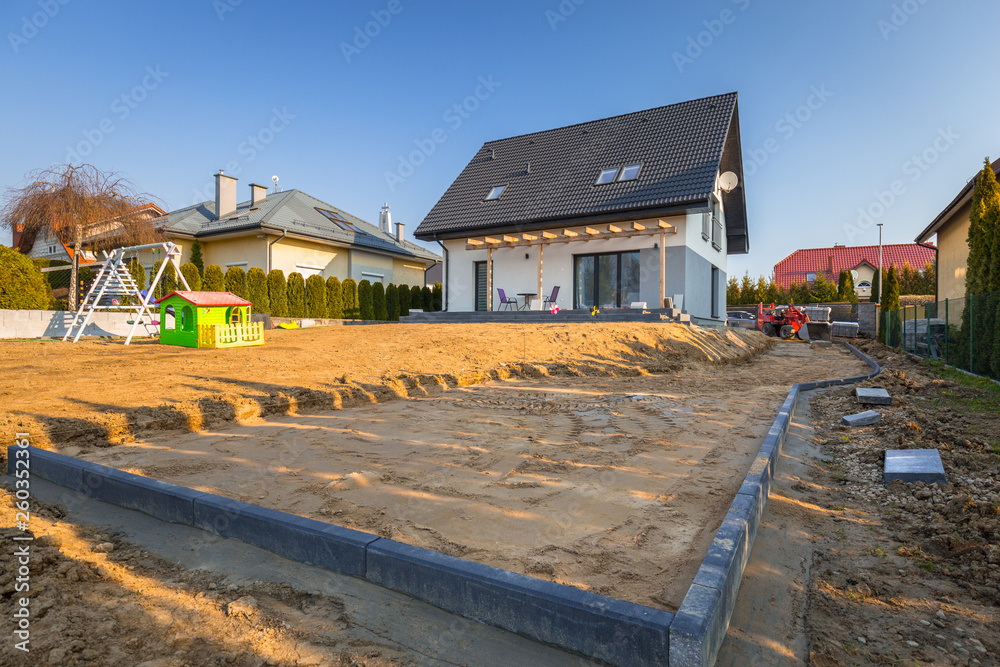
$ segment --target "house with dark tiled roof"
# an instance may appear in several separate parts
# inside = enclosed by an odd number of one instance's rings
[[[220,171],[216,176],[216,199],[170,212],[157,221],[157,226],[166,237],[182,248],[181,262],[189,261],[192,243],[197,240],[201,247],[205,266],[216,263],[225,271],[234,265],[246,270],[257,266],[265,271],[280,269],[287,275],[295,271],[306,277],[313,275],[409,285],[424,285],[426,270],[440,260],[440,256],[404,238],[402,223],[392,224],[388,205],[384,206],[377,226],[297,189],[269,193],[264,185],[250,184],[249,200],[237,203],[237,179]],[[150,269],[155,258],[147,253],[140,260]]]
[[[484,143],[421,223],[414,234],[420,240],[440,242],[444,248],[445,305],[448,311],[492,310],[512,305],[499,302],[500,288],[521,307],[541,308],[557,286],[556,305],[563,309],[662,307],[666,296],[700,323],[724,322],[727,255],[747,253],[749,241],[743,181],[737,93],[729,93]]]
[[[972,195],[979,170],[964,185],[955,197],[917,237],[916,242],[926,242],[935,239],[938,248],[937,283],[937,300],[961,298],[966,297],[965,282],[969,254],[968,237],[970,223]],[[1000,175],[1000,158],[990,164],[995,173]]]
[[[824,274],[828,280],[837,283],[841,270],[849,271],[854,279],[856,295],[860,298],[867,299],[871,297],[872,283],[879,264],[879,245],[847,247],[841,244],[830,248],[799,249],[779,262],[774,267],[775,283],[785,290],[795,283],[813,283],[818,274]],[[882,268],[887,271],[890,265],[900,269],[907,265],[916,270],[921,270],[935,261],[935,249],[931,244],[887,244],[882,246]]]

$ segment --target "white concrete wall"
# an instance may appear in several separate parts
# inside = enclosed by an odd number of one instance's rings
[[[66,332],[74,316],[74,312],[60,311],[20,310],[0,310],[0,339],[61,338]],[[99,312],[93,314],[84,332],[83,336],[127,336],[131,326],[126,321],[134,318],[132,313]],[[138,326],[136,336],[145,336],[146,332],[144,327]]]
[[[541,295],[549,295],[555,285],[561,286],[557,302],[561,309],[573,309],[573,277],[574,256],[635,250],[640,250],[640,300],[646,301],[649,307],[656,307],[659,296],[659,252],[652,247],[660,240],[659,234],[619,238],[575,241],[567,243],[551,243],[544,246],[542,266],[543,283]],[[664,219],[677,227],[677,233],[664,235],[668,258],[666,296],[690,292],[698,298],[709,294],[705,286],[689,290],[687,283],[695,277],[682,266],[670,267],[672,257],[683,259],[686,252],[696,253],[704,265],[714,265],[726,276],[725,237],[723,233],[721,251],[714,250],[710,241],[701,238],[702,218],[699,213]],[[497,288],[503,288],[508,297],[516,296],[518,292],[538,292],[539,245],[493,249],[493,310],[500,308]],[[448,309],[453,312],[475,311],[475,262],[487,260],[488,250],[466,250],[466,239],[445,241],[448,252],[447,288]],[[711,303],[700,304],[693,301],[684,304],[685,310],[708,317]],[[571,227],[576,231],[584,238],[583,227]],[[719,310],[724,316],[725,304],[723,296]],[[616,223],[625,229],[629,223]],[[721,292],[725,295],[724,279]],[[698,281],[705,278],[699,274]],[[561,228],[552,231],[561,232]]]

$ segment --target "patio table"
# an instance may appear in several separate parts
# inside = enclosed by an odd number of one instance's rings
[[[524,298],[524,303],[520,310],[525,310],[529,308],[531,299],[537,297],[537,293],[517,293],[517,295]]]

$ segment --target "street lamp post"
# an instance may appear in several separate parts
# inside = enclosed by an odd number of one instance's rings
[[[884,223],[877,223],[879,230],[879,256],[878,265],[879,289],[877,297],[877,303],[881,306],[883,281],[882,264],[882,228]]]

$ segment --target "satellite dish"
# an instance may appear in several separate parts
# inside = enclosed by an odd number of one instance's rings
[[[737,187],[739,180],[738,175],[731,171],[727,171],[719,177],[719,186],[724,192],[729,193]]]

